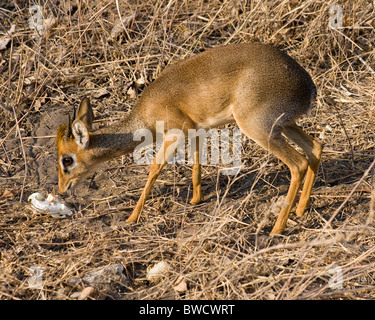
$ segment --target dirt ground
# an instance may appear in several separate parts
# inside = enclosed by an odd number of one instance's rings
[[[212,1],[129,1],[125,3],[112,0],[78,1],[0,1],[0,192],[0,299],[240,299],[375,299],[375,242],[374,211],[369,207],[373,188],[375,72],[375,4],[368,1],[345,2],[325,1],[248,1],[234,0]],[[272,155],[243,136],[242,149],[242,169],[237,176],[221,175],[222,164],[203,166],[202,189],[205,201],[195,207],[189,204],[192,193],[191,165],[168,165],[159,177],[138,224],[125,223],[145,185],[149,167],[135,164],[131,155],[109,161],[77,187],[73,193],[60,198],[75,211],[67,219],[54,219],[49,214],[33,214],[27,199],[34,192],[58,194],[55,137],[58,126],[68,121],[68,116],[83,97],[89,96],[94,107],[96,128],[111,124],[131,110],[140,94],[169,64],[218,45],[255,41],[274,44],[297,60],[311,75],[319,91],[311,117],[301,119],[300,126],[324,144],[322,159],[312,194],[310,210],[300,219],[292,212],[283,236],[269,237],[278,213],[274,206],[286,195],[290,177],[288,169]],[[149,269],[161,261],[167,263],[169,269],[157,280],[148,278]]]

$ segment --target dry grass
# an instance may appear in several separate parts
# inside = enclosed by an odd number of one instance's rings
[[[368,1],[340,2],[343,10],[343,29],[329,29],[330,7],[337,1],[202,1],[85,1],[71,0],[42,2],[44,19],[54,16],[57,20],[39,38],[29,27],[29,8],[35,1],[0,1],[0,33],[5,34],[14,23],[16,27],[6,48],[0,51],[0,202],[0,299],[73,299],[72,294],[85,288],[84,276],[112,264],[122,263],[125,281],[111,279],[96,288],[97,292],[92,298],[136,299],[374,299],[375,243],[374,214],[374,193],[370,210],[373,170],[374,128],[375,4]],[[134,105],[132,90],[139,94],[167,65],[212,46],[257,40],[276,45],[285,50],[310,72],[318,88],[317,102],[311,118],[301,120],[300,124],[324,143],[324,154],[313,192],[311,210],[299,221],[291,214],[284,237],[270,238],[268,234],[275,220],[272,206],[284,193],[289,178],[287,169],[271,155],[247,140],[243,142],[243,168],[238,176],[229,178],[219,174],[221,166],[206,166],[203,170],[203,189],[206,201],[195,207],[189,205],[191,166],[168,166],[159,179],[139,224],[129,225],[124,223],[139,195],[147,174],[147,167],[133,165],[130,155],[109,163],[66,201],[77,210],[71,219],[56,220],[44,215],[33,215],[27,208],[27,197],[35,191],[50,192],[55,190],[57,182],[54,136],[57,127],[83,96],[91,95],[98,119],[97,127],[116,120]],[[157,283],[151,283],[146,279],[147,268],[162,260],[171,266],[169,277]],[[42,289],[30,288],[31,266],[40,266],[43,271]],[[183,279],[188,290],[177,291],[173,288]],[[120,23],[120,33],[113,28]]]

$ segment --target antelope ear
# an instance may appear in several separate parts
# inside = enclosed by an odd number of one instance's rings
[[[75,120],[73,123],[72,128],[72,132],[76,142],[82,149],[87,149],[89,145],[90,140],[89,135],[89,131],[83,121],[79,120]]]
[[[92,127],[93,119],[94,121],[94,116],[92,108],[90,102],[90,100],[86,97],[87,98],[83,98],[78,109],[77,117],[76,118],[77,120],[81,120],[89,131],[91,131]]]

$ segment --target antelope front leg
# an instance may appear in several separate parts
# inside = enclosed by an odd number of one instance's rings
[[[202,199],[201,190],[201,164],[194,164],[193,167],[192,175],[193,189],[193,196],[189,204],[196,205],[200,203]]]
[[[157,154],[151,166],[149,175],[148,180],[138,201],[137,204],[129,218],[125,222],[138,222],[141,213],[143,209],[145,203],[147,199],[151,192],[151,190],[159,175],[162,169],[168,160],[172,155],[177,146],[177,144],[185,140],[181,140],[182,136],[174,137],[178,138],[171,141],[165,135],[164,139],[163,144]],[[176,144],[174,147],[173,144]]]
[[[149,175],[148,180],[144,189],[138,201],[136,206],[133,211],[131,215],[126,221],[127,222],[138,222],[139,217],[141,212],[142,212],[144,205],[147,199],[156,180],[165,164],[165,162],[161,164],[156,164],[156,158],[151,166]]]

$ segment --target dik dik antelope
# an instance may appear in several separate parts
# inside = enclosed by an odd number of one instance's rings
[[[121,155],[133,152],[139,142],[133,140],[133,132],[144,127],[156,135],[156,121],[164,121],[166,129],[175,128],[182,130],[187,138],[188,129],[208,129],[229,123],[236,122],[243,133],[273,154],[287,165],[291,173],[291,182],[286,198],[287,205],[282,208],[270,235],[283,233],[288,217],[304,178],[305,180],[296,213],[300,217],[309,206],[311,192],[320,161],[322,149],[321,144],[305,133],[296,125],[295,120],[311,112],[311,102],[316,98],[316,88],[309,74],[293,59],[273,46],[259,43],[229,45],[211,49],[170,66],[144,91],[134,108],[121,120],[110,126],[92,131],[93,112],[88,99],[84,98],[81,102],[76,117],[66,125],[60,125],[57,134],[58,164],[59,170],[59,192],[64,193],[97,167],[100,163]],[[137,221],[154,184],[164,165],[173,154],[172,140],[164,133],[164,140],[150,168],[148,180],[137,204],[127,221],[132,222]],[[191,204],[197,204],[202,200],[201,191],[201,165],[199,161],[199,151],[196,147],[192,172],[193,192]],[[295,150],[287,141],[285,136],[304,150],[305,157]]]

